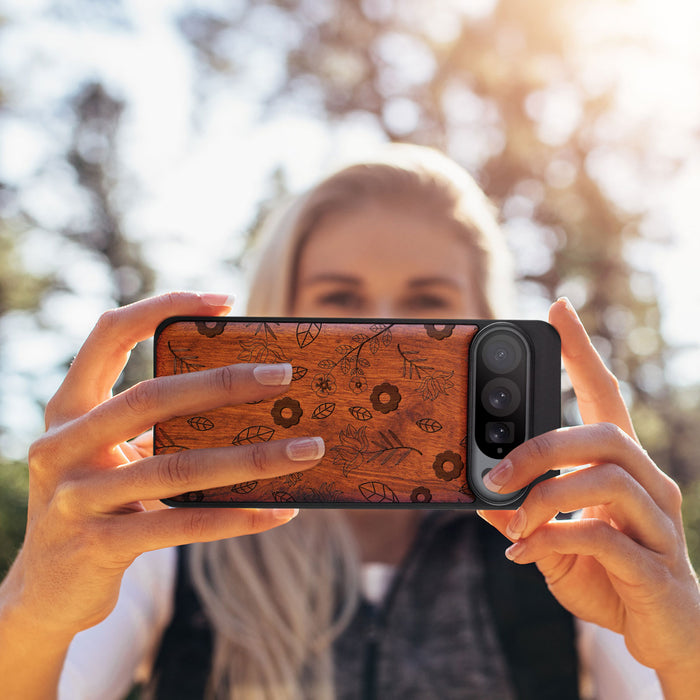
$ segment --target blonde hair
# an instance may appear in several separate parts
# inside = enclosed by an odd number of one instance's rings
[[[331,643],[353,615],[359,596],[359,560],[354,540],[340,511],[314,511],[302,513],[287,525],[261,534],[193,546],[190,567],[193,581],[214,630],[214,655],[208,693],[218,698],[253,700],[331,700],[334,696]],[[439,152],[418,146],[393,145],[378,160],[345,167],[273,214],[265,224],[258,241],[259,252],[251,281],[247,312],[251,315],[286,315],[292,311],[296,286],[296,272],[302,247],[325,214],[356,210],[373,203],[410,204],[453,227],[473,251],[474,268],[464,273],[473,275],[484,317],[504,316],[509,307],[513,281],[512,266],[492,206],[468,173]]]
[[[473,278],[479,306],[485,317],[506,317],[512,307],[514,279],[512,260],[496,218],[494,207],[467,171],[438,151],[429,148],[405,144],[390,144],[376,160],[351,165],[331,175],[306,193],[280,207],[267,219],[259,233],[249,283],[248,314],[265,316],[291,314],[296,292],[296,276],[300,254],[306,242],[323,217],[329,214],[357,210],[374,203],[412,207],[453,228],[471,250],[474,263],[471,270],[464,272]]]

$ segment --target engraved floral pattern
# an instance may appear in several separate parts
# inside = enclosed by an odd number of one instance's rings
[[[226,321],[196,321],[195,324],[198,332],[206,337],[211,338],[215,337],[223,333],[226,325]]]
[[[411,502],[418,503],[429,503],[432,499],[432,495],[430,491],[431,490],[424,486],[420,486],[413,489],[411,493],[410,498]]]
[[[378,431],[376,438],[368,439],[366,426],[356,428],[349,424],[339,433],[340,445],[332,447],[329,452],[333,455],[334,464],[342,466],[344,476],[363,465],[376,461],[383,466],[395,467],[402,463],[411,452],[422,454],[417,448],[406,445],[392,430]]]
[[[395,385],[385,382],[374,387],[370,396],[370,400],[374,409],[384,414],[386,414],[397,409],[401,400],[401,395],[398,388]]]
[[[442,340],[451,336],[455,327],[455,324],[424,324],[424,327],[428,336],[437,340]]]
[[[271,414],[275,424],[279,425],[285,428],[289,428],[298,424],[303,412],[299,402],[291,397],[283,397],[275,402],[271,410]]]
[[[410,332],[397,323],[360,323],[349,333],[330,322],[303,321],[290,323],[280,319],[259,319],[212,321],[190,322],[188,334],[167,336],[161,344],[161,366],[177,374],[218,366],[233,343],[233,361],[291,362],[293,385],[285,395],[199,415],[176,418],[164,425],[173,440],[158,427],[155,444],[160,452],[177,451],[216,441],[222,444],[248,444],[282,436],[321,435],[326,443],[326,454],[315,468],[289,476],[253,481],[203,492],[204,501],[304,503],[308,502],[390,504],[466,503],[475,501],[466,480],[466,445],[458,440],[464,434],[466,362],[463,368],[455,358],[466,352],[474,330],[465,331],[459,325],[413,323]],[[203,497],[197,491],[177,498],[188,500]]]
[[[447,450],[437,455],[433,464],[433,468],[437,477],[445,481],[450,481],[459,477],[464,468],[464,464],[460,455],[452,451]]]
[[[326,373],[322,373],[315,376],[311,384],[312,388],[317,395],[321,397],[327,396],[335,393],[337,387],[335,378],[330,374]]]

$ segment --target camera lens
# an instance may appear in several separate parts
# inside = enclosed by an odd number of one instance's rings
[[[512,397],[510,392],[505,387],[498,387],[489,394],[489,402],[492,407],[497,410],[502,410],[510,405]]]
[[[498,333],[486,341],[482,354],[483,360],[488,369],[496,373],[503,374],[510,372],[516,368],[520,362],[522,357],[522,350],[520,344],[514,337],[502,333]]]
[[[506,416],[516,411],[520,404],[521,400],[521,392],[516,383],[504,377],[497,377],[486,383],[481,393],[481,399],[483,407],[491,414],[500,417]]]
[[[488,422],[486,425],[486,438],[487,442],[492,443],[503,444],[512,443],[514,439],[514,424],[511,422]]]

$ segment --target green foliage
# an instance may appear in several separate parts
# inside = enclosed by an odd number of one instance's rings
[[[700,479],[699,479],[684,489],[683,512],[684,527],[686,534],[688,548],[693,565],[696,571],[700,571]]]
[[[38,277],[27,273],[22,267],[17,246],[23,235],[18,222],[0,220],[0,316],[4,313],[11,310],[32,310],[36,309],[40,299],[52,287],[52,280],[48,277]]]
[[[0,580],[14,559],[23,539],[26,525],[27,496],[28,488],[28,476],[26,464],[19,462],[0,461]]]

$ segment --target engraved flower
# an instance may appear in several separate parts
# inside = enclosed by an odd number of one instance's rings
[[[339,432],[339,436],[341,444],[330,449],[333,456],[333,464],[342,466],[343,473],[346,477],[349,472],[361,466],[364,460],[364,453],[369,449],[369,443],[366,433],[366,425],[356,429],[348,423],[347,427]]]
[[[322,373],[316,375],[312,381],[311,385],[316,394],[321,397],[333,394],[336,390],[336,382],[332,374]]]
[[[437,455],[433,464],[433,468],[437,477],[445,481],[449,481],[458,478],[464,468],[464,464],[460,455],[454,452],[448,450]]]
[[[420,486],[413,489],[411,493],[410,498],[411,502],[418,503],[429,503],[432,499],[432,495],[429,489],[423,486]]]
[[[226,325],[226,321],[215,321],[211,322],[207,321],[196,321],[195,324],[199,333],[207,337],[212,338],[219,335],[223,332]]]
[[[303,412],[299,402],[289,397],[283,397],[275,402],[271,410],[271,415],[275,423],[285,428],[288,428],[298,424]]]
[[[375,410],[380,412],[386,414],[397,409],[401,399],[401,395],[397,387],[387,382],[385,382],[374,387],[370,396],[370,400]]]
[[[452,335],[455,325],[453,324],[424,324],[424,327],[429,337],[438,340],[442,340]]]
[[[366,379],[363,375],[355,373],[351,378],[349,382],[349,388],[353,393],[358,394],[364,392],[367,388],[367,383]]]

